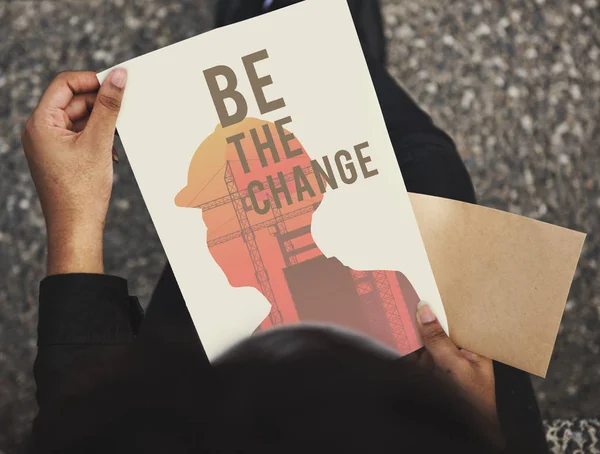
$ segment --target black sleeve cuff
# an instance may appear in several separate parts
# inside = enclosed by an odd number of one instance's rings
[[[548,449],[542,419],[530,378],[529,374],[525,372],[504,364],[494,361],[495,389],[498,418],[507,443],[510,449],[505,452],[515,453],[548,454]]]
[[[127,280],[113,276],[89,274],[67,274],[46,277],[40,285],[38,332],[38,346],[74,344],[126,344],[132,341],[137,332],[143,313],[137,298],[128,296]]]

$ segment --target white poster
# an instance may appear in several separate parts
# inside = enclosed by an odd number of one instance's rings
[[[447,330],[443,307],[350,14],[345,0],[310,0],[243,22],[209,32],[119,65],[128,69],[128,83],[117,127],[136,178],[206,352],[211,359],[256,330],[296,323],[334,324],[364,334],[406,355],[420,347],[415,325],[416,306],[421,299],[428,302]]]

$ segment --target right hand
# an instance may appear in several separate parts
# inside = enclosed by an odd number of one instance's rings
[[[498,444],[502,444],[502,439],[496,406],[494,369],[492,360],[463,349],[459,349],[444,331],[430,307],[422,301],[418,307],[417,317],[419,330],[425,349],[420,354],[417,361],[421,366],[430,367],[437,373],[447,376],[452,382],[465,392],[466,396],[485,418],[488,422],[487,427],[492,427],[493,437]]]

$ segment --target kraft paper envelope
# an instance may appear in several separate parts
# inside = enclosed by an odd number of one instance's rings
[[[584,242],[585,234],[498,210],[436,197],[409,194],[446,312],[451,337],[461,347],[539,376],[545,377],[573,276]]]

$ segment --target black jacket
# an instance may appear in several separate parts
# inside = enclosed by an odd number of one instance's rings
[[[198,402],[209,402],[211,398],[211,370],[171,271],[168,266],[158,285],[146,319],[136,297],[129,296],[126,281],[117,277],[98,275],[65,275],[48,277],[40,284],[40,293],[38,355],[34,367],[39,413],[33,425],[33,441],[37,452],[186,452],[189,436],[200,437],[208,416],[194,409]],[[497,404],[500,419],[505,435],[516,452],[547,452],[539,411],[527,374],[495,362]],[[122,436],[108,438],[122,440],[118,446],[105,445],[102,436],[98,437],[98,427]],[[168,304],[162,304],[159,299],[170,295]],[[140,418],[145,419],[145,424],[139,424]]]

